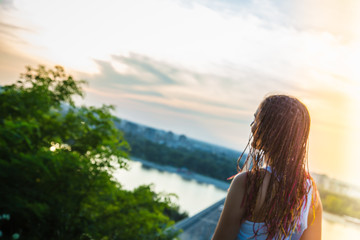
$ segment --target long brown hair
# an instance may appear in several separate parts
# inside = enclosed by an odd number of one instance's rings
[[[273,95],[264,99],[260,105],[257,112],[252,129],[252,133],[247,146],[238,160],[238,171],[247,170],[246,193],[242,205],[246,204],[245,218],[255,219],[256,215],[260,214],[266,225],[268,235],[267,239],[283,239],[291,235],[295,228],[296,229],[301,212],[301,207],[304,202],[309,191],[310,187],[307,181],[310,177],[307,164],[308,140],[310,125],[310,115],[305,105],[296,98],[284,95]],[[261,168],[265,165],[271,167],[271,174],[265,198],[266,199],[260,210],[255,213],[254,211],[260,188],[262,186],[265,175]],[[249,147],[249,152],[245,161],[245,166],[239,166],[239,163],[247,147]],[[254,238],[257,234],[257,230],[254,229]]]

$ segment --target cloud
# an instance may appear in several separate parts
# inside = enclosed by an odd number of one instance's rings
[[[14,4],[13,2],[15,1],[11,0],[1,0],[0,3],[0,7],[7,10],[7,9],[11,9],[14,8]]]
[[[6,65],[7,71],[1,71],[1,76],[15,70],[17,59],[36,59],[42,63],[63,65],[91,83],[86,89],[88,103],[108,102],[118,106],[118,113],[123,117],[141,121],[152,126],[173,128],[181,133],[192,132],[192,136],[204,139],[218,138],[234,147],[237,136],[247,136],[252,114],[267,93],[283,93],[297,96],[306,103],[314,114],[314,127],[325,129],[343,129],[346,118],[336,119],[335,116],[351,116],[346,106],[348,102],[359,103],[358,90],[360,73],[357,66],[359,61],[358,26],[358,9],[356,0],[339,1],[303,0],[286,1],[256,0],[235,1],[183,0],[85,1],[56,0],[52,1],[40,0],[29,1],[21,0],[13,2],[13,8],[0,9],[0,34],[6,38],[1,38],[2,68]],[[326,138],[337,138],[329,134]]]
[[[297,19],[291,17],[292,11],[296,11],[295,6],[302,6],[298,0],[291,4],[285,1],[255,0],[239,1],[143,1],[139,0],[126,4],[119,2],[86,2],[86,8],[78,11],[81,1],[73,4],[56,1],[51,4],[47,1],[37,1],[30,3],[20,1],[15,4],[18,10],[14,23],[4,22],[1,26],[14,30],[21,30],[16,28],[31,29],[36,26],[37,32],[25,32],[17,36],[32,44],[31,49],[17,48],[21,53],[34,52],[36,58],[64,65],[78,71],[82,71],[84,66],[91,71],[85,77],[91,81],[92,86],[102,91],[125,93],[134,98],[138,98],[142,95],[149,97],[146,102],[162,101],[167,105],[179,108],[193,108],[203,112],[204,106],[217,106],[232,110],[239,109],[245,113],[252,111],[268,92],[298,94],[310,84],[319,86],[330,83],[339,91],[347,92],[342,82],[352,82],[353,77],[347,69],[352,48],[342,43],[340,39],[330,33],[318,32],[308,28]],[[64,8],[70,16],[65,20],[59,22],[60,16]],[[35,16],[33,9],[42,6],[48,11],[40,11]],[[144,8],[138,9],[138,4],[143,4]]]
[[[120,56],[113,56],[113,60],[120,62],[136,69],[133,70],[140,72],[145,72],[154,77],[153,79],[159,84],[172,84],[176,82],[170,77],[170,74],[177,70],[168,66],[165,68],[163,68],[164,64],[158,63],[154,61],[152,61],[148,58],[139,56],[140,55],[133,54],[128,57]]]
[[[196,116],[205,119],[211,118],[220,120],[221,119],[225,122],[242,123],[247,124],[262,98],[266,94],[270,92],[283,93],[293,92],[297,89],[296,83],[290,82],[285,79],[277,79],[263,74],[255,69],[246,69],[233,71],[220,75],[197,72],[168,63],[160,62],[151,58],[135,54],[131,54],[127,56],[112,56],[112,60],[107,62],[97,60],[96,62],[99,66],[99,73],[91,75],[82,73],[81,78],[87,79],[90,83],[88,90],[97,95],[103,99],[107,97],[111,98],[114,104],[125,98],[132,102],[140,103],[146,108],[154,108],[161,109],[165,112],[176,112],[190,116]],[[255,95],[254,92],[260,93]]]
[[[354,39],[359,37],[357,22],[359,21],[360,2],[356,0],[348,0],[344,1],[334,0],[295,0],[291,1],[285,0],[276,0],[278,1],[267,0],[221,1],[199,0],[198,2],[222,13],[226,15],[253,15],[263,20],[262,24],[268,28],[275,28],[279,25],[289,28],[293,28],[302,31],[327,32],[333,35],[340,37],[344,42],[349,41],[354,41]]]
[[[19,44],[26,44],[28,43],[19,37],[19,32],[24,32],[24,31],[28,32],[32,31],[28,29],[20,26],[7,23],[3,22],[0,21],[0,34],[1,38],[0,43],[5,44],[10,41],[13,42],[15,42]]]
[[[259,72],[273,79],[289,79],[310,66],[334,69],[339,76],[345,71],[337,71],[340,65],[343,69],[348,64],[347,58],[353,47],[344,46],[341,38],[326,29],[325,25],[318,32],[316,27],[309,27],[298,14],[297,6],[305,11],[311,11],[307,1],[302,5],[299,0],[292,4],[284,0],[275,2],[268,0],[228,1],[144,1],[139,0],[126,3],[106,1],[76,2],[48,1],[16,2],[19,16],[13,20],[18,26],[41,29],[36,33],[22,33],[21,37],[32,43],[31,49],[38,49],[38,51],[21,48],[25,52],[34,51],[41,59],[48,59],[55,62],[81,71],[96,72],[99,65],[92,60],[110,61],[114,55],[120,57],[124,64],[135,66],[141,71],[150,66],[142,59],[142,65],[126,63],[126,61],[141,61],[130,54],[141,56],[182,68],[190,69],[194,72],[223,76],[223,72],[229,70],[240,76],[239,72],[246,71]],[[161,73],[156,68],[145,70],[150,75],[145,79],[149,81],[155,79],[172,83],[173,79],[167,79],[168,75],[156,76]],[[60,21],[63,10],[68,13],[67,19]],[[40,6],[48,10],[35,13],[34,9]],[[328,61],[340,57],[344,64]],[[319,15],[313,19],[314,25],[322,17]],[[77,11],[82,3],[87,7]],[[292,16],[296,12],[300,17]],[[315,4],[318,11],[320,4]],[[188,81],[197,81],[189,78]],[[136,6],[143,5],[141,9]]]
[[[3,29],[8,29],[10,30],[7,32],[11,32],[11,30],[24,30],[28,31],[28,29],[18,26],[2,22],[0,22],[0,27],[2,30],[3,31],[5,32],[6,30]]]

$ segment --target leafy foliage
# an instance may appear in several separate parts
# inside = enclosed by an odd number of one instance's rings
[[[86,82],[76,80],[65,73],[63,67],[57,66],[52,70],[40,65],[37,69],[27,67],[26,71],[15,84],[0,87],[0,213],[11,214],[11,221],[0,221],[0,228],[4,236],[8,237],[15,232],[20,234],[20,238],[29,239],[129,239],[171,239],[178,233],[168,229],[174,222],[168,217],[179,208],[170,202],[168,197],[154,193],[150,186],[142,186],[132,191],[122,190],[120,184],[113,180],[111,173],[115,166],[126,169],[129,146],[122,134],[114,125],[115,117],[111,115],[112,106],[76,108],[73,99],[74,95],[83,96],[81,85]]]

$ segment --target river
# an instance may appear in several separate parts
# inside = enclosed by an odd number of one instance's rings
[[[114,172],[114,176],[121,184],[126,189],[131,190],[140,185],[153,183],[153,189],[157,192],[174,193],[179,197],[171,199],[180,206],[181,210],[187,211],[190,217],[191,216],[208,207],[226,196],[226,185],[216,180],[197,175],[178,174],[174,168],[168,167],[157,166],[150,163],[135,161],[130,161],[130,170],[128,171],[120,169]],[[325,213],[323,214],[322,229],[322,239],[327,240],[350,239],[360,239],[360,226],[352,223],[346,222],[344,218],[334,215]]]

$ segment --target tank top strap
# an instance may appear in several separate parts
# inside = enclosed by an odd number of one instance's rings
[[[269,172],[272,173],[272,170],[270,166],[266,166],[264,169]]]

